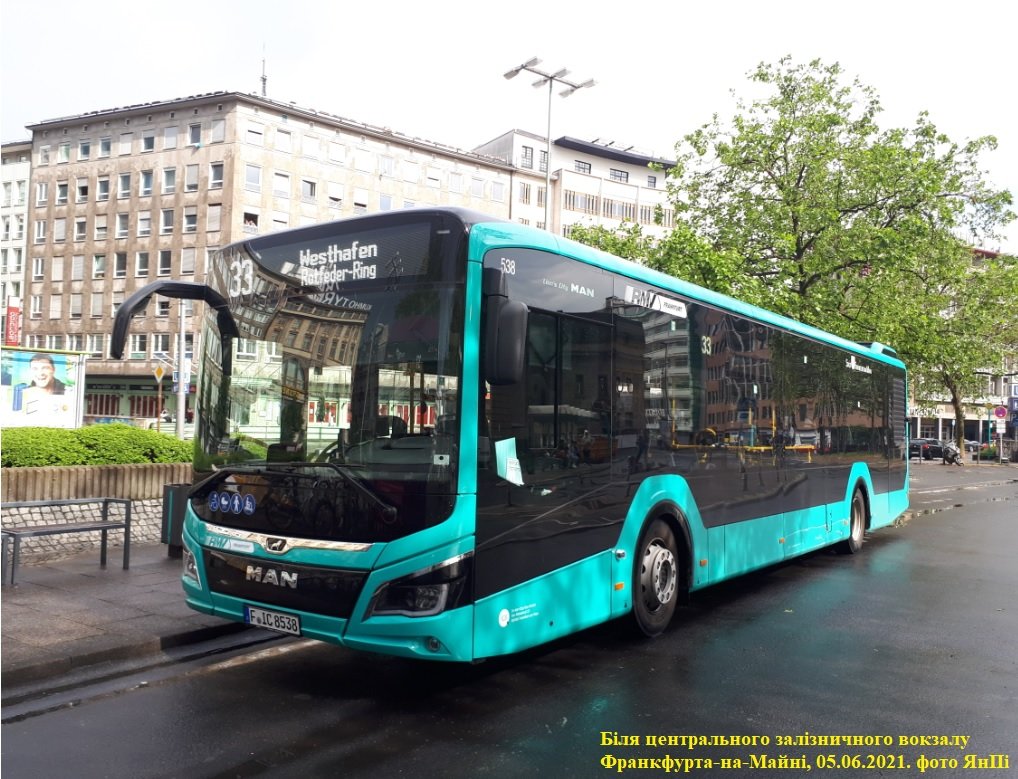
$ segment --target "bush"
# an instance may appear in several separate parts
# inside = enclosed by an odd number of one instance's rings
[[[24,467],[58,465],[87,465],[190,462],[192,458],[192,444],[165,434],[121,424],[86,426],[75,430],[51,428],[9,428],[4,430],[0,455],[0,463],[4,467]]]

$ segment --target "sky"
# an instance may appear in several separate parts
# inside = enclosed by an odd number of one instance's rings
[[[468,151],[512,128],[545,134],[548,112],[548,89],[532,89],[533,75],[504,80],[504,72],[536,55],[549,72],[568,67],[570,79],[597,83],[566,98],[552,96],[552,138],[568,134],[674,159],[675,142],[718,115],[724,121],[736,113],[735,97],[753,97],[748,75],[760,62],[775,63],[787,54],[797,63],[840,63],[847,83],[854,77],[875,90],[884,109],[877,122],[884,128],[913,126],[921,110],[954,141],[996,135],[998,148],[981,159],[987,182],[1018,197],[1018,124],[1014,102],[1016,70],[1013,55],[1018,6],[1013,0],[988,0],[970,5],[893,0],[860,0],[839,4],[805,0],[731,1],[634,0],[606,4],[523,0],[494,4],[465,0],[357,2],[346,0],[215,0],[197,5],[160,6],[125,0],[86,3],[50,0],[43,13],[31,3],[1,0],[0,11],[0,141],[29,139],[25,124],[77,114],[222,90],[260,94],[264,60],[268,97]],[[1018,254],[1018,222],[986,247]]]

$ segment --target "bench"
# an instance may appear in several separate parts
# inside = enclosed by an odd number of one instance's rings
[[[73,505],[102,504],[102,520],[56,522],[52,524],[11,527],[2,527],[2,556],[3,571],[0,577],[0,583],[7,583],[7,567],[8,547],[13,541],[10,569],[10,584],[14,585],[20,554],[21,538],[52,535],[91,532],[101,532],[100,566],[105,568],[107,563],[108,534],[110,530],[122,530],[124,539],[123,552],[123,569],[129,569],[130,552],[131,503],[128,499],[104,497],[48,501],[29,501],[2,503],[0,509],[5,512],[11,509],[60,507]],[[111,518],[109,509],[111,504],[122,504],[123,512],[121,517]]]

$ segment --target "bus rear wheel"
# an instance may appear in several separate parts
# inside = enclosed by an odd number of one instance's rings
[[[634,614],[637,626],[644,635],[651,637],[661,634],[670,622],[677,604],[680,571],[675,536],[669,524],[661,519],[655,519],[647,526],[642,534],[634,567]]]
[[[850,509],[850,534],[848,538],[840,543],[837,549],[841,554],[855,554],[861,550],[865,534],[866,520],[866,504],[861,489],[857,488],[853,494]]]

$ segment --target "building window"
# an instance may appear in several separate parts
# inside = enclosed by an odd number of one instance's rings
[[[183,226],[184,233],[197,232],[197,206],[185,206],[183,212],[183,217],[184,221]]]
[[[118,151],[119,155],[130,155],[132,150],[133,138],[133,134],[129,132],[125,133],[121,133],[119,137],[119,146]]]
[[[81,352],[83,351],[84,340],[82,334],[69,334],[67,337],[67,344],[66,348],[70,351]]]
[[[656,175],[648,175],[647,180],[647,187],[653,189],[657,188],[657,179]]]
[[[629,179],[629,174],[627,171],[616,169],[610,169],[610,173],[609,177],[611,181],[623,183],[628,183]]]
[[[255,165],[247,164],[245,168],[245,188],[250,191],[256,192],[260,192],[261,186],[261,168]]]
[[[302,179],[301,182],[301,198],[303,202],[310,203],[314,203],[316,198],[317,188],[317,184],[314,180]]]
[[[501,182],[492,182],[491,193],[492,200],[496,202],[504,202],[505,198],[505,185]]]
[[[142,333],[131,334],[130,350],[128,355],[129,359],[148,359],[148,334]]]
[[[156,316],[162,318],[168,317],[170,312],[170,307],[171,301],[161,297],[156,300]]]
[[[143,153],[147,152],[151,152],[155,150],[155,132],[150,130],[143,132],[141,140],[141,150]]]
[[[252,125],[247,128],[246,138],[247,142],[259,146],[263,146],[263,128],[259,125]]]
[[[94,235],[96,240],[103,240],[107,238],[107,214],[96,214],[94,222]]]
[[[190,124],[188,130],[188,144],[196,146],[201,144],[201,124]]]
[[[523,168],[528,169],[532,169],[534,165],[534,151],[533,147],[523,146],[522,151],[520,165]]]
[[[43,281],[45,277],[45,259],[42,257],[34,257],[32,261],[32,281]]]
[[[174,227],[174,209],[161,209],[160,226],[160,230],[161,234],[172,234]]]
[[[484,197],[484,187],[485,183],[483,179],[472,178],[471,183],[470,194],[475,197]]]
[[[273,177],[273,195],[281,197],[290,197],[290,183],[289,174],[276,172]]]
[[[98,156],[102,158],[111,156],[111,151],[112,141],[110,137],[105,137],[99,139],[99,152]]]
[[[220,162],[210,164],[209,179],[209,189],[215,189],[222,188],[223,184],[224,168],[224,164]]]
[[[115,317],[124,299],[124,293],[120,291],[114,291],[112,294],[112,302],[110,315]]]
[[[136,253],[135,274],[136,277],[147,277],[149,270],[149,252],[145,251],[141,251]]]
[[[58,164],[70,162],[70,142],[64,142],[59,145],[58,150],[58,155],[57,160]]]
[[[177,147],[178,129],[176,126],[164,128],[163,135],[163,149],[174,149]]]
[[[82,161],[90,159],[91,148],[91,144],[89,140],[83,140],[79,142],[78,155],[78,160]]]
[[[110,195],[110,181],[109,177],[101,177],[97,179],[96,200],[100,202],[107,201]]]
[[[53,350],[64,350],[64,335],[46,335],[46,346],[45,348]],[[59,318],[58,316],[53,318]]]
[[[74,229],[74,241],[84,241],[87,234],[87,218],[85,217],[75,218]]]
[[[337,209],[341,208],[344,195],[344,189],[343,184],[336,182],[328,182],[327,193],[327,204],[329,208]]]
[[[292,139],[290,131],[277,130],[275,148],[280,151],[288,153],[292,152]]]
[[[125,199],[130,197],[131,185],[131,173],[121,173],[118,177],[118,198]]]
[[[56,205],[62,205],[68,203],[68,193],[69,189],[67,181],[58,181],[56,189]]]
[[[518,195],[518,201],[522,204],[530,204],[531,200],[531,184],[526,182],[519,182]]]
[[[154,333],[152,336],[152,352],[154,357],[161,357],[165,358],[169,356],[170,342],[170,333]]]
[[[540,172],[548,172],[548,154],[547,150],[541,150],[539,154],[539,168]]]
[[[38,182],[36,189],[36,205],[42,206],[46,204],[48,200],[48,182]]]
[[[225,119],[213,119],[211,123],[210,132],[210,143],[220,143],[225,141]]]
[[[172,252],[169,250],[160,250],[159,253],[158,262],[157,275],[162,276],[170,275],[172,270]]]
[[[180,271],[182,275],[192,275],[195,271],[195,265],[196,249],[192,247],[181,249],[181,269]]]
[[[82,317],[82,301],[83,297],[82,293],[71,293],[69,296],[69,317],[73,320],[80,320]]]
[[[162,194],[171,194],[175,191],[176,179],[176,168],[163,168]]]
[[[64,258],[62,256],[58,256],[51,259],[50,277],[53,282],[63,282],[63,262]]]
[[[104,279],[106,275],[106,256],[101,254],[97,254],[93,256],[93,266],[92,279]]]
[[[88,334],[86,338],[86,349],[91,357],[100,358],[104,357],[104,346],[105,338],[104,334]]]
[[[147,210],[143,211],[139,211],[137,217],[137,235],[141,237],[150,236],[152,231],[151,216],[151,212]]]
[[[42,243],[46,241],[47,224],[46,220],[37,220],[34,224],[34,238],[36,243]]]
[[[246,233],[258,234],[258,230],[259,214],[254,212],[249,211],[244,213],[243,218],[243,231]]]
[[[113,267],[114,278],[126,278],[127,274],[127,252],[117,252],[114,256],[114,269]]]
[[[149,196],[152,194],[153,180],[153,172],[150,170],[144,170],[140,172],[139,195],[143,197]]]
[[[217,232],[221,230],[221,224],[222,204],[209,204],[207,208],[207,221],[206,228],[207,232]]]
[[[51,294],[49,304],[49,319],[61,319],[62,299],[62,295],[58,294]]]
[[[53,241],[57,243],[64,242],[66,239],[66,218],[58,218],[54,220]]]
[[[83,280],[84,268],[84,255],[73,255],[72,258],[71,277],[71,281],[79,281]]]
[[[129,213],[118,213],[116,216],[116,238],[127,238],[129,234]]]
[[[42,295],[32,295],[29,300],[29,315],[31,319],[41,319],[42,317],[41,311],[42,311]]]
[[[578,173],[587,174],[591,174],[591,164],[580,160],[574,160],[574,171]]]

